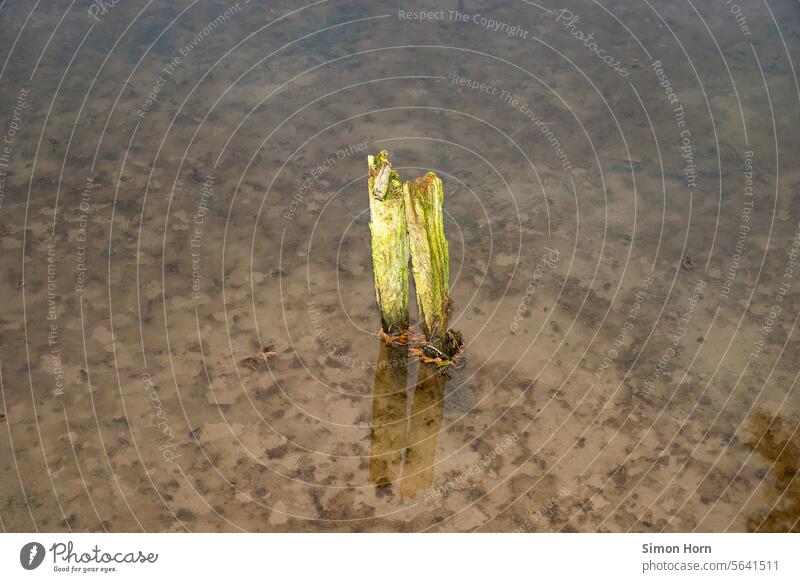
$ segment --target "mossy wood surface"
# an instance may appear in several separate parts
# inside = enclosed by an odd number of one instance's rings
[[[406,228],[402,183],[399,174],[391,165],[386,151],[382,151],[376,156],[368,156],[369,175],[368,179],[370,214],[371,247],[376,296],[381,314],[381,322],[384,333],[391,335],[399,335],[407,330],[409,318],[408,238]]]
[[[424,333],[429,341],[436,341],[446,332],[450,307],[449,288],[449,250],[444,230],[443,211],[443,190],[442,181],[432,171],[414,181],[406,182],[403,187],[406,219],[419,314]]]

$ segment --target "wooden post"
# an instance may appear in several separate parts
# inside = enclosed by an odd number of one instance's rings
[[[408,240],[406,228],[402,183],[399,174],[390,164],[387,153],[384,149],[376,156],[368,156],[369,175],[368,179],[370,214],[371,250],[377,302],[380,308],[382,331],[389,336],[400,336],[407,332],[409,319]]]
[[[420,319],[426,339],[433,344],[440,343],[447,330],[451,301],[449,295],[449,250],[444,230],[443,211],[443,190],[442,181],[432,171],[413,181],[404,183],[403,192],[405,201],[406,221]]]

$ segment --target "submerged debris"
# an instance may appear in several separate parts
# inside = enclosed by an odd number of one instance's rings
[[[382,328],[377,331],[377,335],[381,338],[383,342],[390,346],[397,347],[407,346],[409,343],[410,334],[408,329],[395,334],[386,333]]]
[[[266,362],[276,354],[272,345],[268,346],[262,347],[256,355],[250,356],[240,360],[240,364],[254,370],[258,369],[262,363]]]
[[[410,350],[416,358],[424,363],[433,365],[440,368],[452,367],[457,369],[463,367],[464,363],[464,357],[462,353],[463,345],[463,339],[461,334],[458,330],[449,329],[443,336],[434,341],[429,342],[418,338]]]

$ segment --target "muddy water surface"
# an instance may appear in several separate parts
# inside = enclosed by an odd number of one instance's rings
[[[0,6],[0,140],[0,379],[0,523],[5,531],[798,531],[798,257],[800,253],[800,89],[800,5],[790,0],[732,5],[723,1],[503,2],[468,0],[417,3],[401,10],[392,2],[200,2],[30,3],[13,0]],[[365,156],[385,148],[405,180],[433,170],[443,179],[455,326],[465,338],[465,365],[444,377],[380,343],[370,260]]]

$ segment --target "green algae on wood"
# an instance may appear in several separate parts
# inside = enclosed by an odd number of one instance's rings
[[[382,331],[389,336],[403,335],[408,329],[409,317],[408,240],[406,228],[402,183],[399,174],[390,164],[387,153],[384,149],[376,156],[368,156],[369,175],[368,180],[370,212],[371,249],[376,295],[381,314]]]
[[[443,190],[442,181],[431,171],[423,176],[404,184],[403,193],[405,201],[406,221],[420,321],[427,340],[438,343],[446,333],[451,302],[449,295],[449,250],[444,230],[443,211]]]

